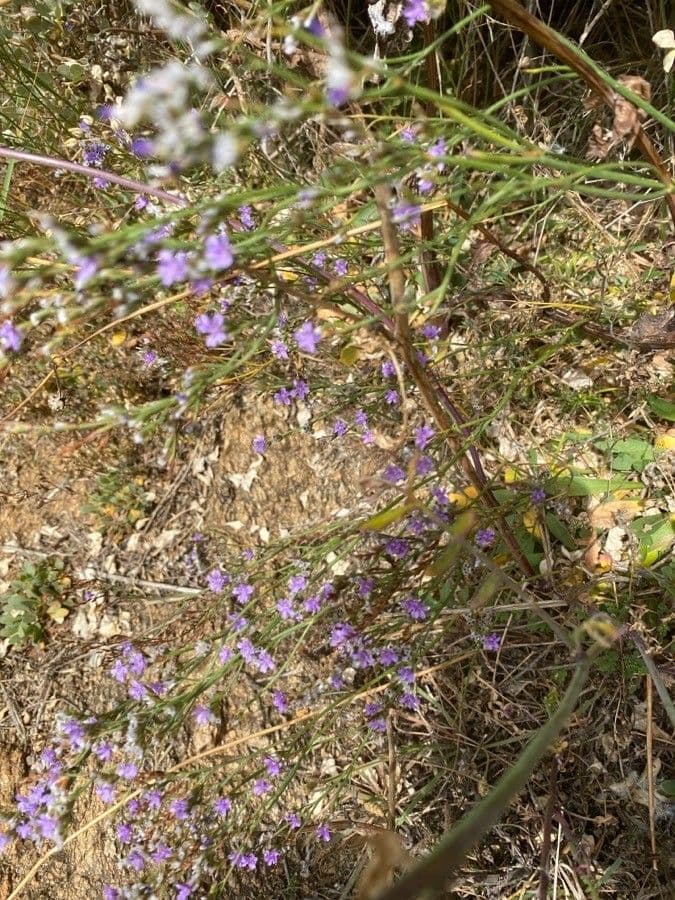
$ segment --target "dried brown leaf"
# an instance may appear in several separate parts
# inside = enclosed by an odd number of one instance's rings
[[[393,877],[396,870],[404,870],[409,866],[412,860],[399,835],[394,832],[383,829],[377,829],[364,835],[365,843],[372,849],[372,855],[358,882],[355,896],[356,900],[374,900],[387,887],[393,883]]]

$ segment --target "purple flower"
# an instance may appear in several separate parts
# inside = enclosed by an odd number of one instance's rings
[[[219,664],[224,665],[231,658],[232,654],[232,650],[228,646],[224,645],[220,650],[218,656]]]
[[[208,707],[198,704],[193,708],[193,717],[197,726],[204,726],[217,721],[217,719]]]
[[[255,221],[252,214],[252,207],[249,205],[243,205],[239,208],[238,213],[239,219],[242,225],[245,230],[252,230],[255,226]]]
[[[447,151],[447,147],[445,139],[441,138],[429,147],[427,153],[430,158],[435,159],[445,156]]]
[[[329,842],[331,838],[331,833],[329,828],[325,824],[321,824],[316,827],[315,832],[318,839],[324,842]]]
[[[276,777],[281,774],[282,769],[282,765],[280,761],[273,757],[266,757],[263,761],[268,774],[271,777]]]
[[[304,610],[310,614],[314,614],[320,611],[322,604],[322,599],[317,595],[310,595],[305,601],[303,605]]]
[[[145,862],[143,855],[140,850],[134,848],[128,855],[126,861],[136,872],[140,872],[144,868]]]
[[[242,615],[235,613],[233,613],[227,616],[232,628],[235,632],[239,632],[244,630],[248,624],[248,620]]]
[[[203,313],[196,316],[195,321],[195,326],[198,333],[206,336],[205,341],[205,345],[209,348],[214,348],[219,346],[227,340],[227,334],[224,328],[224,317],[222,313],[216,312],[210,313]]]
[[[227,797],[221,797],[216,800],[214,804],[214,810],[220,817],[225,817],[229,814],[232,809],[232,804],[231,800]]]
[[[433,461],[430,457],[422,456],[417,460],[416,467],[416,474],[422,477],[427,475],[434,471],[435,466]]]
[[[273,396],[274,401],[279,404],[287,406],[290,405],[292,398],[291,392],[288,388],[284,387],[275,392]]]
[[[271,351],[274,356],[279,359],[285,360],[289,358],[288,348],[284,341],[278,339],[274,339],[271,343]]]
[[[59,820],[54,816],[44,813],[38,817],[36,821],[38,833],[44,840],[57,840],[59,828]]]
[[[364,599],[366,599],[371,595],[375,583],[373,578],[359,578],[357,584],[357,588],[359,596]]]
[[[395,484],[405,479],[405,472],[401,467],[391,464],[389,464],[382,473],[383,480],[391,484]]]
[[[11,350],[17,353],[21,347],[22,339],[21,331],[9,320],[5,320],[0,327],[0,345],[3,350]]]
[[[175,900],[188,900],[192,895],[193,890],[193,886],[188,883],[175,883],[176,892],[176,896]]]
[[[263,852],[263,859],[265,864],[270,866],[275,865],[278,861],[280,857],[280,852],[275,849],[264,849]]]
[[[121,659],[117,659],[114,663],[110,670],[110,673],[114,679],[120,683],[124,683],[128,675],[128,669]]]
[[[189,804],[187,798],[178,798],[169,803],[169,810],[178,820],[183,821],[188,818],[189,812]]]
[[[119,777],[128,780],[134,779],[138,773],[138,768],[136,764],[132,762],[121,762],[116,771]]]
[[[103,886],[103,895],[102,893],[103,900],[119,900],[120,895],[117,889],[111,885],[107,884]]]
[[[365,411],[358,409],[354,416],[354,420],[355,424],[359,427],[366,427],[368,424],[368,417]]]
[[[137,680],[135,679],[130,681],[128,688],[128,695],[134,700],[139,701],[143,699],[147,696],[148,690],[146,686]]]
[[[256,650],[250,639],[244,638],[237,643],[237,648],[245,662],[250,664],[256,660]]]
[[[310,391],[309,385],[305,382],[298,379],[294,379],[291,393],[294,398],[298,400],[304,400],[308,395]]]
[[[137,650],[133,650],[126,655],[129,668],[135,675],[139,676],[143,674],[146,668],[147,663],[143,653]]]
[[[430,18],[428,6],[425,0],[406,0],[403,10],[403,15],[409,28],[413,28],[416,24],[421,22],[426,23]]]
[[[422,329],[422,334],[430,340],[436,340],[440,335],[441,331],[440,327],[431,323],[426,323]]]
[[[301,820],[299,816],[295,813],[290,813],[285,816],[285,818],[288,823],[290,828],[294,830],[300,828],[301,824]]]
[[[333,431],[336,437],[342,437],[346,432],[348,428],[347,424],[344,420],[340,419],[336,419],[333,427]]]
[[[385,402],[389,405],[397,405],[399,402],[399,393],[394,389],[390,389],[385,394]]]
[[[96,793],[103,803],[108,804],[114,802],[115,796],[115,787],[108,782],[100,782],[96,787]]]
[[[224,234],[210,235],[206,240],[204,257],[205,261],[209,267],[216,271],[221,271],[232,266],[234,259],[233,251],[228,236]]]
[[[400,130],[399,136],[402,141],[406,143],[414,143],[416,140],[416,131],[414,127],[409,125]]]
[[[296,617],[296,612],[292,602],[288,597],[280,599],[276,604],[276,608],[282,620],[292,619]]]
[[[415,597],[408,597],[401,602],[401,606],[410,618],[416,621],[426,620],[428,614],[428,606]]]
[[[377,733],[384,733],[386,730],[386,719],[383,717],[375,717],[377,718],[370,719],[367,724],[369,729]]]
[[[240,605],[246,605],[251,598],[255,590],[254,586],[242,582],[235,586],[232,591],[232,594]]]
[[[215,593],[221,593],[230,580],[230,576],[221,571],[220,568],[215,568],[207,575],[207,583],[210,590]]]
[[[395,366],[391,360],[385,360],[381,366],[381,372],[383,377],[387,378],[395,376],[396,372]]]
[[[289,578],[288,585],[289,592],[293,595],[299,593],[307,587],[308,581],[307,576],[300,574],[294,575]]]
[[[300,350],[306,353],[311,354],[316,353],[317,347],[321,337],[321,332],[319,328],[314,325],[311,321],[307,321],[294,332],[295,340]]]
[[[495,652],[499,650],[501,645],[501,636],[496,633],[491,633],[483,638],[483,647],[486,651]]]
[[[263,434],[259,434],[254,437],[252,443],[252,448],[255,453],[262,455],[266,452],[267,448],[267,442]]]
[[[395,649],[387,647],[382,649],[379,653],[379,662],[384,666],[389,666],[394,665],[399,662],[400,657],[399,653]]]
[[[108,742],[101,742],[94,746],[93,751],[94,754],[100,761],[105,763],[110,762],[113,756],[113,746]]]
[[[312,259],[312,263],[315,267],[319,268],[323,268],[326,262],[326,255],[324,251],[318,251],[313,255]]]
[[[402,559],[408,554],[409,550],[408,542],[402,538],[391,538],[385,545],[385,552],[396,559]]]
[[[491,528],[479,530],[476,534],[475,541],[477,546],[482,549],[487,549],[494,543],[496,536],[495,530]]]
[[[272,701],[275,708],[281,715],[288,711],[288,705],[286,696],[283,691],[277,689],[273,692]]]
[[[169,287],[178,282],[186,280],[188,272],[188,256],[186,252],[178,251],[172,251],[168,249],[161,249],[158,254],[157,273],[161,283],[165,287]]]
[[[116,832],[117,838],[120,843],[128,843],[132,840],[133,834],[133,830],[130,824],[125,822],[121,822],[116,827]]]
[[[255,663],[258,671],[265,674],[276,670],[276,664],[273,658],[267,650],[259,650],[256,655]]]
[[[347,644],[353,641],[357,634],[356,629],[351,625],[347,623],[337,623],[332,629],[329,641],[330,645],[333,649],[341,649]]]
[[[141,158],[147,158],[153,155],[154,149],[153,141],[146,137],[140,136],[132,139],[130,147],[132,153]]]
[[[397,674],[402,683],[407,685],[411,685],[415,683],[416,676],[412,668],[408,666],[404,666],[398,670]]]
[[[257,866],[257,856],[253,853],[246,854],[239,852],[231,852],[228,856],[229,861],[237,868],[255,870]]]
[[[394,223],[400,225],[402,230],[407,230],[411,227],[419,222],[421,214],[420,209],[417,205],[401,202],[393,207],[392,212],[392,219]]]
[[[98,262],[95,257],[83,257],[74,261],[77,265],[73,279],[76,290],[82,290],[96,274],[98,270]]]
[[[536,505],[539,505],[545,502],[546,498],[546,491],[541,487],[537,487],[532,490],[530,496],[531,502]]]
[[[158,865],[172,857],[172,850],[168,845],[160,843],[150,854],[151,861]]]
[[[417,710],[419,707],[419,700],[413,693],[409,692],[404,692],[399,699],[400,705],[404,708],[413,711]]]
[[[434,435],[435,433],[432,427],[426,424],[424,424],[415,430],[415,445],[418,449],[423,450]]]
[[[156,788],[152,788],[143,795],[143,799],[148,809],[158,811],[161,805],[162,795],[160,790]]]
[[[108,148],[101,141],[90,141],[85,144],[83,151],[83,161],[86,166],[100,168],[102,165]]]
[[[154,350],[148,349],[142,353],[141,358],[142,361],[145,366],[150,367],[157,363],[158,359],[158,354]]]

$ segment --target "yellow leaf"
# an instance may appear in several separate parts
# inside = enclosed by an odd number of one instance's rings
[[[299,276],[296,272],[289,270],[282,270],[277,272],[277,273],[282,280],[286,282],[293,282],[298,280]]]
[[[340,353],[340,360],[344,366],[352,367],[359,359],[359,348],[352,344],[344,346]]]
[[[127,336],[125,331],[121,330],[113,333],[110,339],[110,342],[113,347],[119,347],[123,345],[125,341]]]
[[[539,510],[534,506],[530,506],[523,515],[523,524],[526,530],[538,540],[541,541],[543,536],[541,526],[539,522]]]
[[[504,476],[503,476],[505,484],[511,484],[517,482],[519,479],[518,472],[512,467],[507,467],[504,471]]]
[[[671,451],[675,450],[675,428],[671,428],[656,437],[654,445],[656,449],[664,451]]]
[[[403,502],[395,506],[376,514],[367,520],[360,526],[362,531],[374,531],[381,530],[398,521],[415,508],[415,504]]]
[[[54,621],[61,625],[69,613],[69,610],[56,601],[47,608],[47,615]]]

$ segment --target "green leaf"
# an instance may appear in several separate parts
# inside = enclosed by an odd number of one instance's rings
[[[641,564],[646,567],[651,566],[665,555],[675,542],[675,527],[669,515],[655,515],[637,518],[630,524],[631,529],[639,539],[639,552]]]
[[[578,548],[575,540],[561,520],[551,512],[547,512],[545,516],[545,521],[549,531],[566,549],[572,551]]]
[[[657,788],[660,793],[666,797],[675,799],[675,779],[666,779],[657,784]]]
[[[656,396],[649,396],[647,399],[649,406],[656,415],[668,421],[675,422],[675,403]]]
[[[572,497],[595,496],[602,496],[620,490],[639,490],[641,485],[620,476],[615,476],[605,479],[597,478],[574,473],[555,476],[547,481],[545,486],[548,493],[562,493]]]

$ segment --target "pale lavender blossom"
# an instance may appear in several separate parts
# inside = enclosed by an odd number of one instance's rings
[[[205,339],[205,345],[209,348],[214,348],[219,346],[225,342],[228,338],[224,325],[225,319],[222,313],[216,312],[209,313],[203,313],[196,316],[195,321],[195,326],[198,333],[206,336]]]
[[[221,271],[232,266],[234,259],[234,254],[228,236],[224,234],[210,235],[206,240],[205,245],[204,259],[207,265],[215,271]]]
[[[418,23],[424,23],[429,22],[430,18],[429,8],[425,0],[406,0],[403,10],[403,16],[409,28],[413,28]]]
[[[22,332],[9,320],[5,320],[0,326],[0,347],[4,350],[10,350],[14,352],[19,352],[22,341]]]
[[[186,252],[178,251],[175,252],[168,249],[161,249],[158,254],[157,273],[160,279],[161,284],[165,287],[169,287],[176,283],[183,281],[187,278],[188,272],[188,256]]]
[[[295,340],[300,350],[309,354],[316,353],[318,344],[321,338],[321,332],[319,328],[314,325],[311,321],[307,321],[294,332]]]

